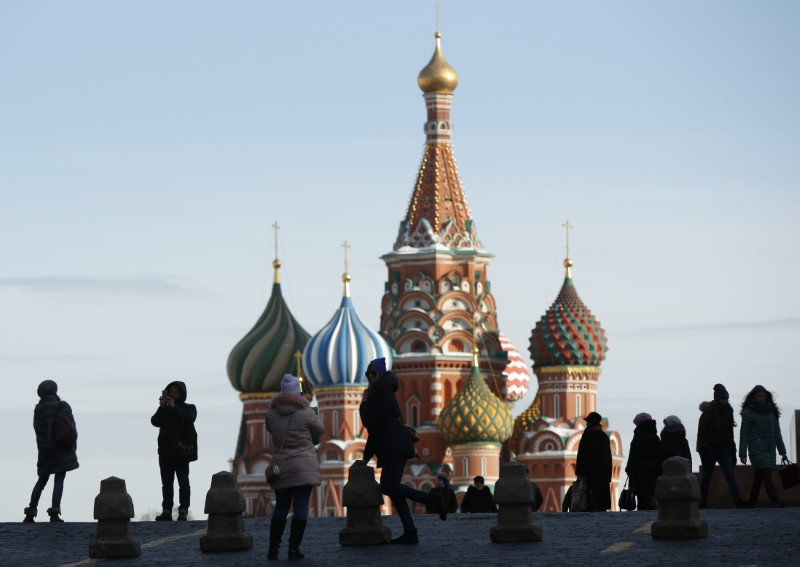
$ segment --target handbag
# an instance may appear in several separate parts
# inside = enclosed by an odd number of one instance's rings
[[[413,426],[403,423],[403,425],[410,436],[413,444],[417,443],[421,440],[417,431]]]
[[[572,486],[572,497],[570,505],[570,512],[586,512],[589,508],[588,487],[585,478],[579,476]]]
[[[273,461],[266,466],[265,474],[266,480],[268,484],[273,485],[279,480],[280,474],[280,468],[276,461],[277,457],[280,456],[284,444],[289,431],[289,427],[294,413],[291,413],[284,436],[277,454],[273,457]]]
[[[800,465],[793,463],[787,459],[785,462],[785,466],[780,467],[778,473],[784,489],[790,489],[800,484]]]
[[[635,492],[632,485],[630,489],[628,487],[628,479],[627,477],[623,489],[620,494],[618,501],[619,508],[622,510],[632,511],[636,509],[636,501]]]
[[[197,433],[193,423],[189,422],[183,424],[179,441],[178,441],[176,449],[176,457],[180,460],[188,462],[192,462],[198,460],[198,454]]]
[[[72,422],[63,412],[61,402],[59,402],[58,411],[53,423],[53,430],[52,434],[55,445],[59,448],[71,451],[75,449],[77,440],[77,431]]]

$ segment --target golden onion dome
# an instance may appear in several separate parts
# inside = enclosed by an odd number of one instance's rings
[[[435,35],[436,41],[436,45],[434,53],[430,61],[420,72],[418,76],[418,84],[421,90],[425,93],[441,93],[448,94],[453,93],[458,84],[458,75],[453,67],[448,64],[442,53],[440,43],[441,33],[437,31]]]
[[[437,422],[440,432],[447,442],[456,444],[482,442],[503,443],[513,432],[513,421],[508,406],[497,397],[487,386],[478,368],[477,353],[473,350],[473,365],[470,377],[464,387],[443,409],[438,418]]]

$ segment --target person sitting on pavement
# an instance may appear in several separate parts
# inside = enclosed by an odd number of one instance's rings
[[[461,508],[461,513],[497,513],[497,508],[490,488],[484,484],[485,480],[483,476],[477,475],[473,480],[473,486],[469,487],[462,501]]]
[[[450,486],[450,482],[447,476],[443,474],[439,474],[436,478],[434,487],[429,492],[429,494],[436,495],[440,495],[445,500],[448,513],[455,513],[458,509],[458,502],[454,491]],[[438,509],[430,503],[426,503],[425,507],[427,513],[438,513]]]

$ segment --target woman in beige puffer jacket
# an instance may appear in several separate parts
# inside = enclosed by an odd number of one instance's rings
[[[311,437],[318,437],[325,431],[322,423],[308,402],[302,395],[298,378],[286,373],[281,382],[281,393],[272,398],[265,422],[266,428],[272,436],[273,460],[280,468],[279,478],[271,485],[276,495],[276,503],[271,520],[268,559],[277,559],[278,551],[290,508],[294,508],[289,541],[289,559],[300,559],[304,557],[299,548],[307,523],[309,503],[313,487],[320,485],[319,459]]]

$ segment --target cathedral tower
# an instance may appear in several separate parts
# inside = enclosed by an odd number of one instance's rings
[[[471,351],[474,328],[477,332],[480,351],[478,366],[486,377],[488,387],[507,402],[513,402],[527,392],[528,370],[520,370],[519,355],[498,329],[496,306],[488,276],[488,266],[492,256],[481,244],[461,183],[451,142],[452,132],[451,107],[459,76],[442,54],[440,33],[436,31],[434,56],[419,74],[418,81],[426,106],[427,120],[424,125],[426,144],[406,214],[401,222],[393,250],[382,257],[387,266],[388,276],[382,301],[380,331],[395,351],[393,368],[401,381],[397,396],[406,421],[419,429],[421,441],[417,448],[423,462],[433,464],[448,461],[447,445],[436,424],[442,409],[467,383],[473,370]]]

